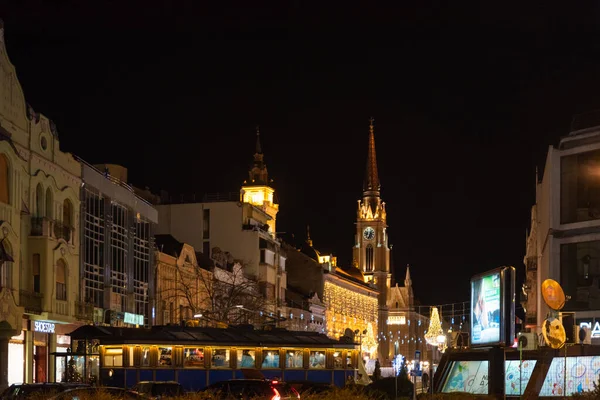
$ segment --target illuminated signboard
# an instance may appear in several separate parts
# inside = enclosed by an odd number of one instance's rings
[[[124,323],[136,325],[144,325],[144,316],[142,315],[134,314],[126,312],[124,314],[124,320],[123,318]]]
[[[511,346],[514,340],[514,327],[515,271],[513,267],[503,267],[476,276],[471,279],[471,345],[476,346],[504,345]]]
[[[586,328],[590,330],[591,330],[591,337],[594,338],[600,338],[600,322],[595,322],[592,329],[592,322],[581,322],[579,325],[580,328]]]
[[[540,398],[542,396],[548,397],[552,396],[561,397],[565,395],[569,396],[575,393],[594,390],[594,385],[598,380],[598,373],[600,369],[600,356],[580,356],[576,357],[566,357],[566,367],[565,364],[565,357],[555,357],[553,359],[539,394]]]
[[[34,321],[34,330],[35,332],[48,333],[55,333],[55,324],[53,323],[42,321]]]
[[[404,316],[389,316],[387,322],[388,325],[405,325],[406,323],[406,317]]]
[[[441,391],[445,393],[460,392],[474,394],[488,394],[488,377],[489,363],[486,359],[485,361],[454,361],[447,379]]]

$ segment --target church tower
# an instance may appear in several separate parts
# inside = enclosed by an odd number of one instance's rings
[[[379,301],[380,308],[385,308],[391,283],[390,264],[390,251],[388,242],[385,203],[380,198],[380,184],[377,165],[374,132],[373,117],[370,121],[366,174],[364,179],[362,200],[358,200],[355,243],[353,251],[353,260],[354,266],[360,269],[364,276],[365,282],[372,282],[380,291]]]
[[[276,216],[279,209],[279,205],[274,203],[274,190],[270,185],[272,181],[269,181],[267,168],[264,162],[264,156],[261,145],[259,128],[257,126],[256,131],[256,146],[253,165],[249,171],[249,175],[248,180],[245,180],[240,192],[240,200],[244,203],[249,203],[262,209],[270,218],[267,223],[269,227],[269,231],[274,235],[276,231]]]

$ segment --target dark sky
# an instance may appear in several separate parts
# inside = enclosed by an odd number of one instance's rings
[[[387,203],[394,263],[402,276],[409,262],[416,294],[425,305],[468,300],[470,275],[503,265],[514,265],[522,274],[525,238],[534,197],[535,165],[542,167],[547,147],[568,133],[572,115],[600,107],[600,10],[597,2],[534,2],[457,5],[453,2],[397,2],[397,8],[328,7],[327,2],[221,2],[208,8],[205,1],[12,1],[0,2],[0,16],[5,22],[7,47],[30,105],[57,122],[62,148],[94,163],[121,163],[129,168],[131,183],[177,194],[238,191],[253,156],[255,124],[260,124],[265,157],[280,200],[278,230],[303,238],[307,223],[316,247],[334,251],[343,263],[351,262],[356,201],[361,195],[367,148],[369,116],[375,118],[377,151],[383,198]]]

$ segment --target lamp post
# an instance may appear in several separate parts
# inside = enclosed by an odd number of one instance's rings
[[[363,333],[365,336],[367,333],[367,329],[365,329],[362,331],[361,331],[357,329],[354,332],[355,335],[359,335],[359,340],[360,350],[359,354],[361,359],[361,361],[363,361],[362,346],[362,337]]]

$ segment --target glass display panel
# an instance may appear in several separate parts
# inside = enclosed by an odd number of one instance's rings
[[[539,396],[563,396],[563,389],[566,383],[566,397],[576,393],[594,390],[594,383],[597,383],[600,372],[600,356],[584,356],[580,357],[567,357],[566,368],[566,380],[565,379],[565,357],[557,357],[553,359],[541,389]]]
[[[263,354],[262,355],[263,359],[262,364],[262,368],[279,368],[279,351],[277,350],[263,350]]]
[[[245,349],[238,349],[237,355],[238,359],[238,368],[255,368],[256,366],[255,350]]]
[[[537,360],[522,360],[522,373],[519,368],[521,364],[519,360],[510,360],[505,362],[505,395],[516,395],[518,396],[523,394],[530,379]]]
[[[343,364],[342,353],[343,352],[337,351],[333,353],[334,367],[334,369],[342,369],[344,368]]]
[[[303,368],[303,351],[301,350],[287,350],[286,353],[286,368],[291,368],[289,369],[298,368]]]
[[[489,364],[487,360],[482,361],[458,361],[452,362],[451,370],[441,392],[447,393],[456,392],[464,392],[472,394],[488,394],[488,374]]]
[[[311,351],[310,353],[309,364],[309,368],[314,369],[320,369],[325,368],[325,352],[321,351]]]
[[[217,368],[230,368],[230,349],[213,349],[212,352],[211,366]]]
[[[203,348],[189,347],[184,347],[184,367],[204,367],[204,352]]]
[[[500,342],[501,338],[500,332],[501,318],[500,302],[501,296],[501,285],[500,272],[497,272],[476,278],[471,281],[471,344],[476,345],[491,344]]]
[[[158,347],[158,366],[168,366],[172,365],[172,347]]]

